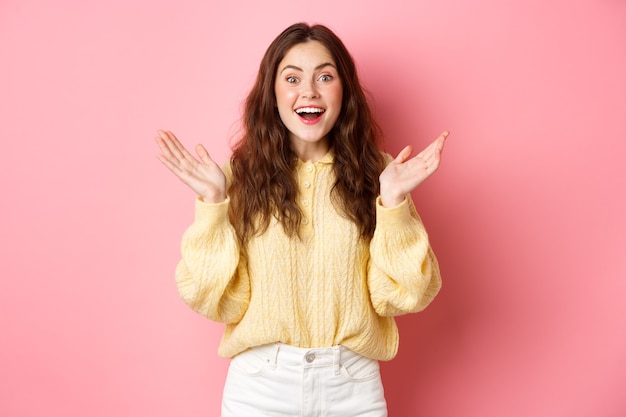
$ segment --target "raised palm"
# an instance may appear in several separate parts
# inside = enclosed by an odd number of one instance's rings
[[[197,193],[205,201],[211,203],[217,203],[225,200],[226,194],[226,179],[224,173],[211,157],[202,145],[196,145],[195,150],[199,159],[197,159],[186,150],[172,132],[159,130],[158,135],[155,139],[162,153],[157,155],[158,159],[184,183]]]
[[[406,146],[390,164],[384,169],[379,178],[380,184],[380,192],[383,205],[387,207],[392,207],[400,203],[407,194],[411,192],[437,170],[439,166],[442,152],[444,144],[449,132],[445,131],[439,137],[413,158],[409,159],[413,149],[411,146]]]

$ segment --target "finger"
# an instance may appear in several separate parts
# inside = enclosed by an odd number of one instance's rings
[[[437,147],[437,140],[435,140],[435,141],[431,143],[425,148],[420,152],[416,155],[420,158],[426,160],[430,159],[435,152],[435,151]]]
[[[190,161],[194,159],[193,157],[171,131],[164,131],[160,130],[159,134],[164,140],[168,145],[171,152],[177,159],[182,160],[188,160]]]
[[[443,145],[444,147],[445,140],[449,134],[449,131],[444,131],[441,135],[419,153],[418,156],[426,160],[431,159],[435,153],[440,153],[443,149]]]
[[[196,145],[195,150],[198,156],[203,163],[209,165],[214,164],[214,162],[210,156],[208,152],[204,146],[200,144]]]
[[[176,137],[173,138],[164,131],[158,129],[157,134],[159,135],[155,138],[165,156],[172,160],[177,160],[183,158],[176,144]]]
[[[162,151],[162,155],[158,155],[159,160],[166,165],[166,167],[182,180],[185,181],[185,179],[198,163],[199,162],[188,153],[173,134],[173,133],[160,130],[158,132],[159,136],[155,138]]]
[[[400,151],[396,157],[393,162],[396,163],[402,163],[408,159],[408,158],[411,154],[413,150],[412,145],[408,145]]]
[[[431,173],[432,172],[436,171],[439,166],[441,159],[441,153],[442,152],[438,151],[427,161],[427,171],[428,169]]]
[[[435,142],[436,144],[436,154],[439,159],[441,155],[443,151],[445,144],[446,140],[450,133],[449,131],[444,131]]]
[[[426,161],[427,169],[431,175],[433,173],[439,168],[441,161],[441,157],[443,149],[443,144],[446,138],[442,138],[442,140],[438,143],[440,146],[436,148],[434,154]]]
[[[173,163],[170,159],[163,155],[157,155],[157,158],[173,173],[178,177],[182,179],[183,172],[179,167],[178,165]]]
[[[173,145],[169,141],[169,139],[165,139],[160,135],[155,137],[155,140],[161,152],[160,156],[169,160],[173,161],[178,161],[178,159],[173,153],[171,148]]]
[[[440,152],[442,152],[447,138],[450,134],[450,132],[446,130],[440,135],[436,142],[437,142],[437,150]]]

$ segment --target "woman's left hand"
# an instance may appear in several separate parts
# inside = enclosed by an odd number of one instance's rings
[[[393,207],[401,203],[407,195],[436,171],[439,166],[442,152],[446,138],[450,133],[445,130],[438,138],[417,155],[408,160],[413,150],[411,146],[406,146],[398,155],[383,171],[379,176],[380,186],[380,193],[382,204],[386,207]]]

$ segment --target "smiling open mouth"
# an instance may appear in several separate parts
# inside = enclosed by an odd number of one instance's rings
[[[298,115],[302,118],[307,120],[311,120],[315,119],[319,117],[323,114],[325,110],[321,108],[315,107],[302,107],[304,108],[299,108],[295,110]]]

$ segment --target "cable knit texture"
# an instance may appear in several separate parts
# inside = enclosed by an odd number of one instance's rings
[[[182,299],[197,312],[215,321],[227,323],[218,353],[223,357],[232,357],[250,347],[275,342],[280,342],[299,347],[324,347],[342,345],[362,355],[379,360],[389,360],[397,354],[398,333],[393,316],[421,311],[433,300],[441,286],[439,267],[429,244],[428,236],[409,196],[398,207],[383,208],[379,197],[376,203],[377,226],[373,237],[369,243],[360,238],[357,227],[337,211],[330,200],[330,191],[335,179],[332,169],[332,151],[316,163],[298,161],[297,174],[300,188],[299,203],[303,216],[300,238],[288,238],[274,219],[263,235],[253,237],[245,248],[241,247],[228,216],[229,198],[218,204],[207,204],[197,198],[195,220],[183,235],[181,260],[176,269],[177,286]]]

